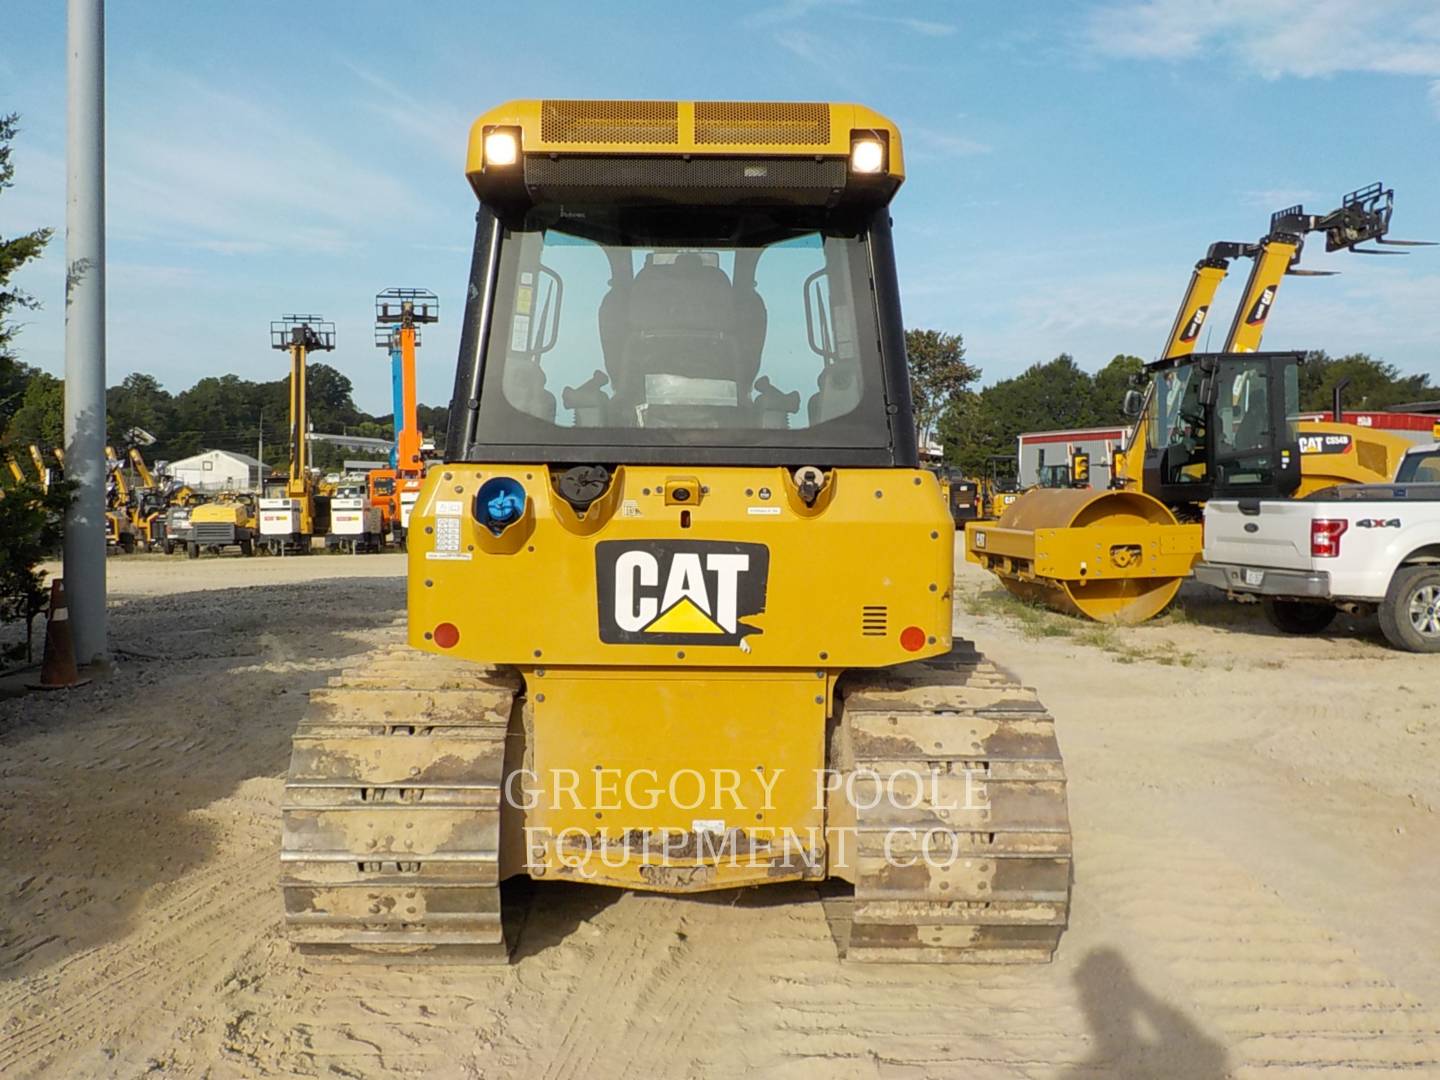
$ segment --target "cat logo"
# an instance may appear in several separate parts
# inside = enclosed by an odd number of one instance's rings
[[[748,635],[762,632],[742,620],[765,610],[769,551],[764,544],[730,542],[641,540],[600,542],[596,547],[597,590],[600,640],[606,644],[735,645]]]
[[[1208,313],[1208,306],[1200,306],[1194,313],[1182,331],[1179,338],[1180,342],[1192,342],[1198,338]]]
[[[1301,453],[1306,455],[1323,454],[1344,454],[1351,450],[1353,442],[1351,435],[1323,433],[1321,434],[1300,435],[1298,440]]]
[[[1267,286],[1257,298],[1246,319],[1247,323],[1251,325],[1257,325],[1263,323],[1267,318],[1273,303],[1276,292],[1275,286]]]

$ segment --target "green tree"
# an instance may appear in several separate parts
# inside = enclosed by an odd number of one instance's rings
[[[905,332],[905,343],[911,382],[911,390],[918,440],[922,448],[936,431],[939,419],[957,396],[966,392],[981,376],[981,370],[965,361],[965,350],[962,335],[933,330],[912,329]]]
[[[20,363],[14,352],[16,328],[10,319],[15,310],[37,308],[35,299],[12,285],[11,280],[20,269],[40,255],[51,236],[50,229],[39,229],[11,238],[0,236],[0,434],[20,442],[39,441],[58,447],[63,439],[63,385],[59,380]],[[0,622],[22,617],[27,622],[27,646],[30,623],[44,601],[44,575],[36,566],[59,545],[70,487],[62,482],[46,492],[33,483],[12,485],[0,501]],[[0,116],[0,194],[13,185],[14,170],[10,147],[19,125],[16,115]]]
[[[157,440],[153,453],[165,453],[163,438],[172,426],[173,398],[161,386],[156,377],[142,373],[132,373],[118,386],[110,387],[107,392],[107,419],[110,442],[119,448],[130,445],[134,440],[130,436],[138,429],[154,436]]]
[[[35,309],[40,305],[33,297],[14,286],[10,281],[18,271],[41,254],[52,235],[52,229],[41,228],[13,237],[0,236],[0,435],[4,432],[13,414],[20,408],[33,369],[19,362],[13,350],[15,336],[18,329],[10,320],[15,309]],[[0,193],[12,186],[15,169],[12,160],[12,142],[19,129],[17,115],[0,116]]]
[[[64,440],[64,381],[47,373],[36,371],[31,375],[18,409],[11,418],[8,430],[10,439],[15,446],[33,442],[48,447],[62,447]]]
[[[1048,363],[1033,365],[1019,376],[992,384],[978,394],[957,396],[940,422],[940,434],[947,458],[972,476],[982,474],[991,454],[1015,454],[1017,436],[1022,432],[1092,426],[1102,421],[1095,405],[1095,380],[1078,366],[1070,355],[1063,354]]]
[[[1431,385],[1427,374],[1404,375],[1393,365],[1361,353],[1333,358],[1322,352],[1310,353],[1300,370],[1301,408],[1305,411],[1325,411],[1332,406],[1334,388],[1344,379],[1350,380],[1343,393],[1344,406],[1348,409],[1363,410],[1380,409],[1400,404],[1432,399],[1440,395],[1440,387]]]
[[[1125,424],[1131,421],[1123,414],[1123,402],[1126,392],[1134,386],[1136,378],[1144,372],[1144,360],[1133,355],[1117,354],[1110,362],[1093,375],[1093,410],[1098,424],[1110,423]]]

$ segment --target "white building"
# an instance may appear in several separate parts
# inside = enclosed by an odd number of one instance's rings
[[[259,489],[262,478],[268,471],[261,461],[248,455],[224,450],[213,450],[172,462],[167,465],[167,472],[177,484],[184,484],[198,491],[255,491]]]

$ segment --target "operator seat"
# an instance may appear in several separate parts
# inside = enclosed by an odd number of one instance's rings
[[[606,355],[606,365],[614,390],[612,416],[625,427],[638,423],[635,407],[647,402],[647,376],[660,374],[734,382],[737,402],[748,406],[755,368],[742,362],[734,291],[728,278],[720,268],[706,265],[698,253],[683,252],[668,265],[655,262],[653,254],[629,286],[625,317],[625,332],[618,358]]]

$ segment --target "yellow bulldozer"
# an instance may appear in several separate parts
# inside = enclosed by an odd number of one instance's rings
[[[1297,266],[1307,234],[1324,233],[1328,250],[1376,251],[1362,244],[1412,244],[1387,239],[1394,192],[1377,183],[1347,195],[1336,210],[1316,216],[1297,206],[1273,214],[1269,233],[1255,244],[1216,243],[1195,266],[1161,359],[1146,366],[1146,388],[1127,393],[1126,410],[1135,420],[1128,440],[1113,457],[1111,489],[1097,490],[1060,482],[1026,491],[994,521],[965,526],[966,558],[992,571],[1012,594],[1066,613],[1123,625],[1142,622],[1165,610],[1202,554],[1203,503],[1211,497],[1258,498],[1298,497],[1344,482],[1388,482],[1411,441],[1396,433],[1343,423],[1338,399],[1331,420],[1300,419],[1299,372],[1305,354],[1257,352],[1283,276],[1318,274]],[[1236,257],[1254,260],[1221,353],[1194,352],[1219,287]]]
[[[506,961],[514,929],[501,919],[500,882],[518,876],[676,893],[835,878],[855,885],[844,948],[852,960],[998,963],[1048,960],[1068,919],[1071,853],[1064,773],[1051,719],[1031,692],[952,634],[953,526],[936,477],[918,462],[891,232],[891,200],[904,176],[900,131],[877,112],[849,104],[549,100],[511,102],[482,115],[471,130],[466,174],[480,203],[447,448],[425,479],[409,528],[408,645],[383,645],[312,697],[296,736],[283,804],[282,883],[289,936],[307,950],[422,960]]]

